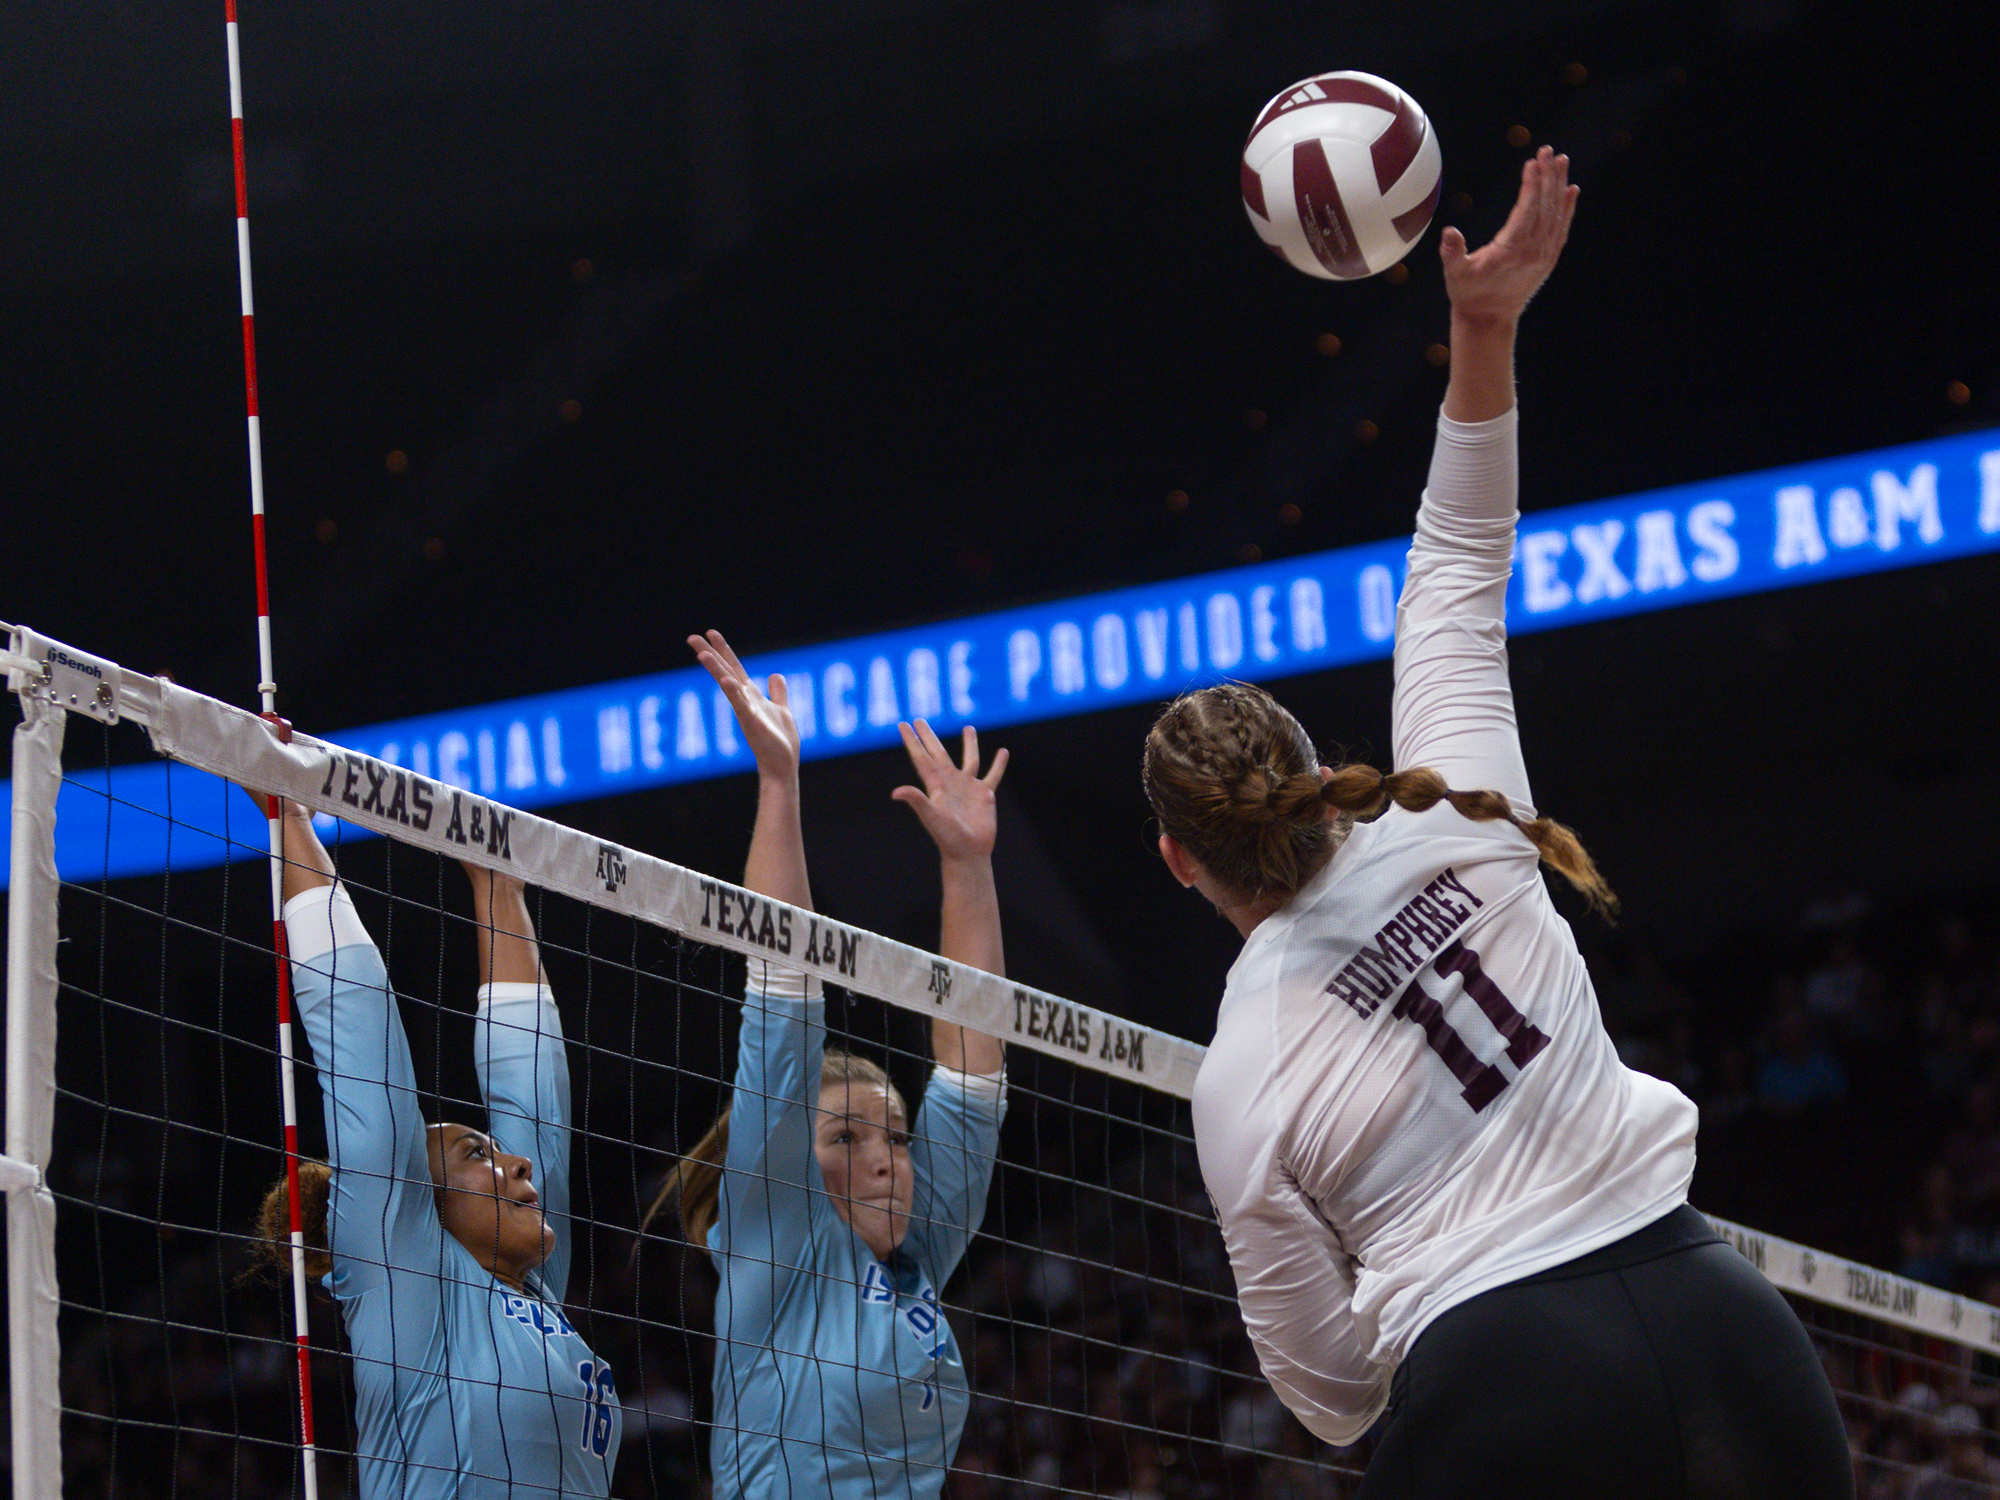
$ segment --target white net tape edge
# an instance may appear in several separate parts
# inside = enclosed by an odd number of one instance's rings
[[[1206,1050],[1198,1045],[783,903],[517,809],[472,792],[303,735],[281,744],[256,715],[167,682],[126,673],[116,665],[14,627],[15,651],[45,669],[11,674],[15,691],[103,719],[132,718],[146,725],[156,750],[173,759],[270,792],[405,843],[515,874],[530,883],[725,949],[791,967],[907,1010],[947,1020],[1186,1100]]]
[[[1777,1288],[1828,1306],[1846,1309],[1875,1320],[1979,1350],[2000,1354],[2000,1309],[1712,1216],[1706,1216],[1714,1229],[1743,1254]]]
[[[43,667],[9,674],[14,691],[103,719],[132,718],[145,724],[159,753],[236,781],[264,788],[385,836],[518,875],[533,884],[750,957],[776,961],[907,1010],[944,1018],[1089,1068],[1187,1099],[1206,1049],[1193,1043],[781,903],[387,763],[301,735],[282,745],[255,715],[160,679],[145,678],[14,626],[12,652]],[[1966,1346],[2000,1353],[2000,1309],[1713,1217],[1714,1228],[1782,1291]]]

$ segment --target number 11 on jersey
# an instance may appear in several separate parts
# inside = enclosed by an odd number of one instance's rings
[[[1493,1065],[1480,1061],[1444,1016],[1442,1004],[1423,988],[1421,973],[1413,979],[1392,1007],[1393,1016],[1414,1022],[1423,1030],[1428,1043],[1461,1085],[1462,1098],[1476,1113],[1482,1111],[1508,1086],[1508,1077]],[[1480,966],[1478,954],[1455,940],[1438,953],[1432,965],[1441,977],[1460,976],[1465,993],[1474,1000],[1507,1045],[1506,1054],[1518,1073],[1548,1044],[1549,1037],[1527,1021]]]

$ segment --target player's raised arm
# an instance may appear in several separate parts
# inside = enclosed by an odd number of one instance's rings
[[[926,721],[900,725],[903,741],[921,785],[897,787],[892,797],[910,807],[939,849],[942,876],[941,953],[946,957],[999,976],[1005,972],[1001,925],[991,858],[997,831],[996,790],[1008,763],[1008,752],[1002,748],[982,776],[976,729],[965,727],[958,765]],[[933,1054],[938,1064],[965,1074],[994,1075],[1002,1071],[1003,1047],[999,1040],[943,1021],[933,1022]]]
[[[1513,367],[1515,335],[1522,312],[1551,271],[1566,239],[1578,191],[1567,182],[1567,159],[1546,149],[1524,165],[1520,193],[1505,226],[1490,244],[1470,253],[1457,229],[1446,230],[1441,251],[1452,304],[1451,372],[1427,487],[1419,512],[1398,618],[1392,715],[1396,766],[1433,768],[1454,790],[1502,792],[1522,816],[1532,816],[1531,794],[1517,732],[1505,647],[1505,605],[1518,514]]]
[[[1555,266],[1566,240],[1580,189],[1568,182],[1568,158],[1545,147],[1523,167],[1522,186],[1508,220],[1491,243],[1472,252],[1455,226],[1443,230],[1440,250],[1452,306],[1450,375],[1442,415],[1455,422],[1480,423],[1503,415],[1514,408],[1513,362],[1515,334],[1522,313]]]
[[[561,1017],[544,968],[522,880],[463,861],[472,892],[478,960],[473,1060],[496,1148],[524,1154],[531,1163],[541,1209],[552,1232],[550,1248],[537,1273],[544,1292],[555,1301],[565,1300],[572,1247],[570,1214],[571,1082]]]
[[[997,1038],[939,1019],[932,1022],[932,1047],[937,1066],[922,1102],[910,1147],[915,1177],[912,1226],[905,1245],[940,1286],[952,1275],[984,1215],[1005,1109],[1004,1048]],[[941,952],[947,957],[994,974],[1005,973],[1000,918],[991,859],[997,831],[996,789],[1007,765],[1007,751],[999,751],[983,775],[976,730],[965,727],[958,764],[925,721],[900,726],[904,743],[921,786],[899,786],[892,795],[912,809],[939,850],[942,876]]]
[[[817,978],[753,958],[749,961],[736,1071],[729,1107],[671,1180],[647,1219],[675,1192],[690,1240],[721,1255],[726,1290],[718,1328],[727,1327],[732,1338],[766,1338],[793,1273],[804,1262],[813,1232],[813,1189],[821,1184],[814,1148],[813,1108],[821,1093],[826,1046],[823,997]],[[754,681],[719,631],[687,640],[729,702],[758,766],[758,807],[742,884],[751,891],[802,908],[812,904],[803,846],[798,778],[799,736],[779,675],[764,685]]]
[[[286,801],[282,809],[284,913],[297,1009],[321,1083],[331,1177],[323,1242],[333,1246],[331,1289],[345,1302],[396,1283],[403,1321],[395,1328],[349,1330],[359,1346],[391,1360],[415,1361],[434,1349],[441,1338],[442,1312],[436,1273],[445,1236],[431,1190],[425,1123],[418,1106],[417,1080],[400,1016],[379,951],[361,923],[303,806]]]
[[[765,686],[753,680],[719,630],[688,637],[688,644],[727,698],[756,761],[758,778],[758,808],[743,880],[749,890],[807,910],[812,904],[803,844],[799,791],[800,734],[789,708],[784,677],[773,673]]]

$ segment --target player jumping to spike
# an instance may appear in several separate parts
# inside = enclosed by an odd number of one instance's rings
[[[1810,1341],[1780,1295],[1685,1202],[1695,1159],[1696,1109],[1677,1089],[1623,1067],[1604,1028],[1583,960],[1537,869],[1546,860],[1601,906],[1613,898],[1569,830],[1534,814],[1509,685],[1503,614],[1517,518],[1513,357],[1517,320],[1560,256],[1576,199],[1564,159],[1545,148],[1524,167],[1520,196],[1497,239],[1475,253],[1449,228],[1441,250],[1453,310],[1450,379],[1399,608],[1394,659],[1394,775],[1353,763],[1326,767],[1298,722],[1262,690],[1233,683],[1185,695],[1160,715],[1145,744],[1145,780],[1167,866],[1243,933],[1193,1099],[1198,1150],[1262,1368],[1288,1406],[1322,1439],[1349,1445],[1388,1411],[1361,1493],[1368,1500],[1619,1498],[1623,1500],[1844,1500],[1854,1492],[1842,1422]]]

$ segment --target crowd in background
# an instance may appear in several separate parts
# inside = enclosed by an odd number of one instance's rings
[[[1708,1211],[2000,1305],[2000,937],[1973,907],[1937,902],[1890,907],[1855,898],[1817,908],[1784,931],[1739,934],[1686,961],[1666,965],[1645,941],[1609,935],[1592,955],[1607,1026],[1627,1063],[1673,1081],[1702,1106],[1702,1155],[1695,1201]],[[1262,1380],[1234,1309],[1229,1272],[1188,1144],[1161,1136],[1072,1159],[1057,1132],[1033,1129],[1033,1159],[1003,1162],[985,1230],[946,1296],[975,1394],[949,1495],[965,1500],[1070,1492],[1134,1500],[1192,1500],[1195,1496],[1336,1497],[1351,1495],[1368,1449],[1327,1450],[1288,1415]],[[69,1226],[94,1204],[90,1234],[65,1229],[58,1264],[72,1309],[63,1319],[66,1493],[110,1500],[284,1494],[293,1486],[293,1368],[285,1289],[238,1282],[248,1260],[241,1238],[160,1229],[169,1200],[188,1223],[223,1197],[211,1170],[186,1178],[106,1137],[69,1143],[55,1172]],[[580,1326],[617,1372],[627,1410],[618,1495],[703,1495],[712,1270],[671,1237],[635,1248],[629,1225],[597,1229],[588,1271],[573,1280]],[[1933,1500],[2000,1493],[2000,1363],[1827,1310],[1802,1306],[1843,1398],[1862,1500]],[[332,1304],[315,1299],[320,1441],[334,1454],[347,1442],[351,1399]],[[321,1493],[343,1496],[349,1469],[335,1457]],[[1054,1109],[1025,1095],[1015,1110]]]

